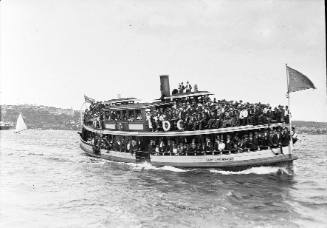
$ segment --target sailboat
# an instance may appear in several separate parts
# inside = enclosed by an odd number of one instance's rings
[[[18,118],[17,119],[15,132],[18,133],[22,131],[27,129],[27,127],[25,123],[21,113],[20,113]]]

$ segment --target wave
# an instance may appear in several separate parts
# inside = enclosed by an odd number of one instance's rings
[[[266,166],[268,167],[253,167],[245,170],[239,171],[228,171],[211,169],[210,172],[212,173],[216,173],[224,175],[242,175],[255,174],[259,175],[276,174],[284,174],[291,175],[290,170],[289,172],[286,168],[278,167],[272,167]]]
[[[42,153],[35,153],[31,152],[26,155],[37,156],[44,156],[44,154]]]
[[[50,161],[61,162],[74,162],[71,160],[66,158],[52,157],[46,157],[46,159]]]
[[[164,166],[158,169],[165,170],[166,170],[174,172],[187,172],[192,170],[186,170],[170,166]]]

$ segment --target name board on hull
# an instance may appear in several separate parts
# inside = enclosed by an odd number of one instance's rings
[[[233,161],[234,159],[234,157],[221,157],[223,158],[219,157],[214,157],[216,158],[206,158],[207,163],[208,162],[212,162],[225,161]]]

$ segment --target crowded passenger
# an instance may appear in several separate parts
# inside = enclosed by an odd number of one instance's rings
[[[259,136],[258,132],[253,133],[240,135],[241,134],[228,134],[224,136],[218,136],[213,144],[210,138],[205,138],[205,140],[197,139],[193,139],[190,143],[184,142],[179,142],[177,150],[174,150],[175,147],[173,146],[173,150],[166,150],[174,154],[178,154],[180,155],[186,152],[190,155],[194,153],[198,155],[205,153],[237,153],[249,151],[254,151],[262,149],[267,149],[268,147],[275,148],[287,146],[289,142],[289,135],[286,129],[281,130],[283,131],[275,130],[269,131],[265,131]],[[259,141],[259,137],[263,139]],[[173,145],[176,145],[174,141]],[[183,150],[184,147],[187,150]],[[183,148],[179,150],[178,148]]]
[[[194,100],[188,99],[176,101],[170,106],[155,108],[151,109],[146,114],[147,118],[151,123],[149,128],[153,131],[167,131],[162,124],[167,121],[170,123],[170,130],[194,130],[213,129],[239,126],[278,123],[288,123],[288,107],[279,106],[273,109],[270,105],[258,103],[254,104],[240,102],[222,100],[218,100],[211,101],[208,95]],[[178,124],[179,120],[183,120]]]
[[[196,136],[176,137],[172,137],[168,138],[164,137],[155,137],[149,138],[115,136],[109,135],[98,136],[92,133],[82,133],[82,137],[86,142],[91,138],[90,142],[94,147],[99,152],[100,148],[122,152],[127,152],[133,154],[138,151],[146,151],[154,155],[186,155],[190,156],[195,155],[205,155],[224,154],[248,152],[260,150],[265,150],[269,148],[281,148],[289,145],[290,139],[290,133],[287,127],[275,127],[277,128],[260,130],[220,134]]]

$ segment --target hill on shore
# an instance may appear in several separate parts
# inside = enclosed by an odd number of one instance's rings
[[[305,121],[292,121],[293,126],[295,126],[296,130],[296,132],[300,133],[313,134],[327,134],[327,122],[323,122]]]
[[[16,121],[20,113],[21,113],[26,124],[28,128],[33,129],[50,129],[73,130],[78,130],[80,127],[80,114],[78,111],[71,109],[65,109],[47,106],[23,105],[1,105],[1,110],[0,121],[12,122],[14,126]]]

